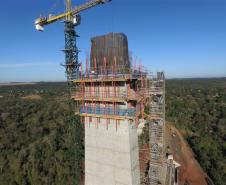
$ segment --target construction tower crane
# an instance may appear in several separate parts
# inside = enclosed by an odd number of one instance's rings
[[[66,8],[66,12],[58,15],[54,15],[54,16],[50,15],[46,17],[41,17],[35,20],[35,28],[39,31],[44,31],[44,26],[45,26],[60,20],[64,20],[65,24],[65,47],[63,51],[65,52],[65,65],[68,83],[69,82],[74,78],[78,77],[79,68],[81,64],[79,64],[78,59],[78,55],[79,51],[76,44],[76,37],[78,37],[77,33],[76,35],[75,27],[79,25],[81,19],[79,13],[90,8],[94,7],[98,5],[104,4],[111,1],[112,0],[92,0],[82,5],[78,6],[73,9],[72,6],[71,0],[65,0]]]

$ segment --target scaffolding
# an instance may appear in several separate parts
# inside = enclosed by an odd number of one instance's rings
[[[164,168],[165,154],[164,141],[165,119],[165,80],[164,73],[157,73],[157,77],[152,79],[150,82],[149,90],[150,94],[149,111],[149,115],[150,115],[149,119],[150,125],[149,123],[150,130],[149,128],[150,140],[150,162],[149,177],[149,181],[150,185],[155,185],[164,184]]]
[[[165,156],[164,141],[165,119],[165,78],[163,72],[157,72],[157,74],[147,71],[142,73],[140,86],[140,92],[144,98],[143,104],[145,107],[144,117],[146,121],[145,124],[146,125],[143,129],[143,133],[148,133],[148,138],[146,142],[147,147],[140,150],[141,156],[146,156],[146,158],[140,160],[141,165],[145,166],[145,171],[142,172],[141,177],[141,184],[144,185],[161,185],[159,184],[165,185]]]

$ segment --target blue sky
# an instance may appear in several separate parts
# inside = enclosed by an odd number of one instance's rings
[[[78,40],[78,45],[81,51],[79,60],[84,61],[86,53],[90,51],[90,38],[97,35],[105,34],[111,32],[124,32],[128,37],[129,43],[129,47],[133,54],[142,60],[142,64],[146,66],[152,71],[164,70],[168,78],[201,77],[215,77],[226,76],[226,0],[113,0],[111,3],[91,9],[81,14],[82,16],[82,23],[77,29],[78,33],[81,37]],[[64,0],[9,0],[0,2],[0,17],[1,21],[0,32],[0,82],[19,81],[54,81],[65,80],[64,68],[59,65],[64,62],[64,54],[60,51],[64,46],[63,22],[59,22],[46,27],[44,32],[37,32],[34,28],[33,22],[40,14],[45,15],[49,13],[57,14],[63,11]],[[78,5],[88,0],[73,0],[74,4]]]

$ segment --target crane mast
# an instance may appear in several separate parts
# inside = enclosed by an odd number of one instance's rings
[[[83,11],[101,4],[104,4],[111,1],[112,0],[92,0],[84,4],[74,8],[72,8],[72,5],[71,0],[65,0],[66,8],[66,12],[55,16],[50,15],[46,17],[41,17],[35,20],[35,28],[39,31],[44,31],[45,26],[60,20],[64,20],[65,24],[64,26],[65,42],[65,47],[63,51],[65,52],[65,63],[64,65],[66,69],[67,79],[69,83],[73,78],[77,78],[78,76],[79,66],[82,64],[79,64],[78,59],[78,55],[79,51],[76,44],[76,39],[78,36],[75,31],[75,27],[79,25],[81,19],[79,13]]]
[[[71,4],[71,0],[66,0],[66,12],[71,12],[71,9],[72,5]],[[69,14],[68,16],[67,14],[66,20],[71,21],[72,21],[72,17],[73,18],[71,14]]]

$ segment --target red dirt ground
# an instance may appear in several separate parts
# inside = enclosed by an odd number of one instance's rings
[[[167,124],[166,129],[166,143],[170,148],[170,152],[173,153],[174,158],[181,166],[179,169],[179,179],[180,185],[207,185],[205,178],[208,178],[207,174],[205,173],[196,160],[194,156],[194,154],[186,141],[183,137],[181,133],[173,126],[169,124]]]

